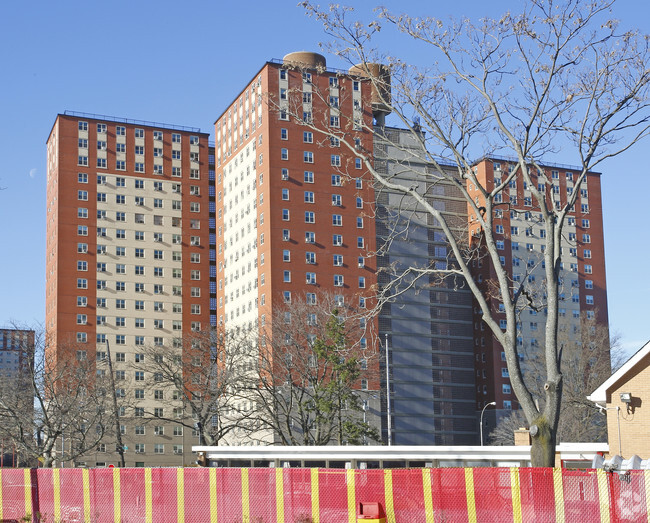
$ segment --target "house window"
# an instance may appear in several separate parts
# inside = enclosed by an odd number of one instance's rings
[[[342,235],[336,234],[332,236],[334,237],[333,238],[332,242],[334,246],[342,246],[343,244],[343,242]]]
[[[282,148],[281,151],[281,160],[288,160],[288,149],[284,148]]]
[[[338,215],[334,214],[336,215],[332,215],[332,225],[335,226],[342,226],[342,215]]]
[[[306,163],[314,163],[314,161],[313,152],[305,151],[303,155],[303,161]]]

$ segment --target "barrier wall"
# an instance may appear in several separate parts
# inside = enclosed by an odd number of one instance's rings
[[[502,522],[508,521],[554,522],[617,522],[648,521],[650,498],[650,471],[633,471],[621,476],[600,470],[579,471],[563,469],[528,468],[459,468],[391,470],[190,468],[124,469],[0,469],[0,520],[38,521],[57,522],[126,522],[321,523],[357,523],[359,503],[380,502],[388,522]]]

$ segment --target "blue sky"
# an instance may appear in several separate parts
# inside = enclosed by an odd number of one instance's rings
[[[318,44],[326,39],[317,21],[306,16],[295,0],[232,2],[198,0],[185,4],[168,1],[56,2],[38,1],[5,3],[0,14],[0,153],[4,159],[0,166],[0,297],[0,326],[11,321],[31,325],[43,322],[45,290],[45,208],[46,140],[57,113],[70,110],[198,127],[212,134],[215,119],[265,61],[297,50],[318,50]],[[650,145],[649,141],[602,165],[607,275],[611,328],[621,333],[625,349],[634,351],[650,338],[644,299],[650,285],[642,276],[650,251],[647,229],[640,223],[647,190],[640,184],[645,173],[643,153]],[[475,18],[487,15],[496,16],[509,8],[516,12],[521,3],[516,0],[442,2],[393,0],[382,3],[396,12],[435,16],[464,15]],[[650,34],[650,5],[636,0],[622,0],[614,6],[614,15],[626,27],[636,27]],[[426,61],[418,49],[386,42],[390,52],[408,60]],[[365,1],[349,2],[360,12],[369,12],[376,3]],[[329,56],[330,67],[346,67]]]

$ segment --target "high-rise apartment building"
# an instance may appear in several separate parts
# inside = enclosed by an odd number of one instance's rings
[[[474,399],[474,355],[472,333],[472,298],[462,279],[453,277],[441,278],[440,274],[429,273],[421,278],[404,278],[398,297],[383,305],[378,317],[380,337],[389,342],[393,438],[395,444],[431,445],[451,445],[474,444],[476,437]],[[375,198],[377,209],[375,218],[379,253],[377,262],[380,269],[378,280],[382,287],[394,283],[393,278],[411,267],[446,269],[453,260],[446,236],[439,224],[413,200],[406,200],[402,193],[378,187]],[[467,213],[465,200],[456,186],[450,181],[430,175],[436,171],[423,158],[421,142],[411,130],[378,126],[375,130],[375,169],[396,183],[408,186],[416,184],[429,195],[428,201],[443,213],[447,222],[460,235],[466,234]],[[428,191],[422,188],[428,183]],[[449,166],[451,177],[453,167]]]
[[[127,465],[188,463],[192,460],[189,448],[195,439],[188,433],[160,423],[156,428],[143,422],[143,413],[173,407],[159,400],[153,385],[154,376],[143,369],[145,346],[183,346],[183,337],[210,328],[210,257],[209,152],[208,135],[194,128],[178,127],[78,113],[58,114],[47,142],[48,159],[47,194],[46,329],[54,336],[47,348],[53,361],[60,359],[97,360],[97,373],[107,372],[104,362],[111,354],[117,396],[134,395],[122,415],[123,442],[128,448]],[[114,449],[103,447],[91,459],[92,463],[115,462]]]
[[[216,121],[215,129],[217,232],[217,269],[218,323],[227,327],[259,325],[263,329],[270,330],[274,310],[297,301],[315,304],[328,293],[340,307],[367,308],[376,282],[376,260],[368,254],[375,251],[374,189],[361,161],[335,138],[330,138],[302,124],[313,122],[351,137],[359,147],[372,151],[372,135],[361,128],[372,124],[370,84],[355,76],[326,70],[324,57],[311,53],[292,53],[281,63],[267,62]],[[365,391],[370,406],[368,415],[379,414],[379,366],[376,319],[369,319],[365,328],[369,334],[359,342],[370,357],[358,384],[359,391]]]
[[[561,240],[562,256],[559,313],[559,342],[567,347],[576,340],[587,341],[589,333],[581,331],[584,320],[590,325],[608,325],[608,319],[600,173],[589,172],[582,184],[574,208],[568,213]],[[504,206],[495,210],[495,236],[497,248],[501,251],[501,263],[506,269],[514,284],[524,281],[533,294],[542,295],[545,277],[544,252],[546,240],[544,223],[530,189],[520,177],[516,176],[500,197]],[[510,382],[502,348],[494,339],[481,319],[480,311],[477,306],[474,310],[474,329],[476,380],[476,408],[478,413],[488,402],[496,401],[496,407],[485,412],[486,427],[493,427],[496,420],[518,407]],[[522,311],[519,318],[517,343],[524,372],[530,371],[527,359],[538,355],[543,350],[546,313],[543,303],[531,297],[536,302]],[[565,206],[580,172],[579,167],[547,164],[542,167],[548,184],[539,176],[538,190],[546,192],[547,201],[558,209]],[[475,164],[478,181],[490,190],[516,167],[516,162],[497,158],[487,158]],[[488,260],[476,261],[473,268],[477,282],[485,288],[495,274]],[[499,299],[494,293],[486,292],[493,310],[499,318]],[[469,216],[469,232],[478,234],[478,223]],[[500,320],[505,322],[505,313]],[[608,350],[607,346],[598,350]]]

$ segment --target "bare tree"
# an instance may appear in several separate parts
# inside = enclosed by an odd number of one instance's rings
[[[230,331],[217,330],[204,332],[194,332],[178,339],[175,346],[164,347],[150,346],[145,351],[145,368],[154,377],[149,386],[153,395],[162,400],[170,408],[154,409],[146,414],[153,420],[166,420],[198,432],[200,444],[217,445],[233,430],[246,424],[248,415],[238,411],[238,390],[242,384],[242,376],[246,369],[242,362],[245,355],[250,353],[251,342],[250,333],[243,329],[234,329]]]
[[[634,32],[622,31],[610,16],[611,1],[529,0],[521,14],[508,13],[497,19],[446,21],[430,18],[419,19],[379,9],[371,22],[356,21],[353,8],[332,6],[328,11],[304,2],[307,12],[321,21],[332,43],[325,46],[343,60],[349,61],[360,80],[372,83],[376,126],[368,119],[369,107],[361,117],[353,115],[336,128],[329,125],[330,105],[324,113],[304,118],[296,92],[283,109],[322,137],[332,137],[358,157],[379,186],[404,196],[437,221],[445,233],[457,264],[444,270],[463,276],[483,314],[483,320],[505,352],[512,387],[525,414],[533,436],[532,463],[537,466],[553,465],[563,386],[561,346],[558,342],[558,299],[562,258],[561,245],[567,215],[573,212],[586,176],[605,160],[622,153],[648,134],[648,39]],[[543,301],[546,312],[544,358],[544,401],[538,404],[521,370],[516,341],[518,311],[528,305],[527,281],[513,282],[500,262],[495,229],[495,213],[508,211],[510,182],[525,184],[531,191],[532,209],[539,213],[545,233]],[[421,146],[408,152],[431,169],[409,174],[414,183],[402,183],[393,175],[375,167],[373,151],[365,150],[354,139],[353,129],[369,133],[385,141],[384,116],[389,113]],[[443,180],[454,184],[467,203],[472,232],[481,241],[485,259],[493,268],[493,282],[488,294],[473,280],[470,264],[444,213],[435,207],[433,189]],[[429,49],[431,66],[421,68],[376,50],[373,40],[379,32],[393,31]],[[572,191],[556,203],[543,159],[569,148],[579,166]],[[495,183],[486,183],[477,175],[475,159],[486,155],[511,157],[514,168]],[[493,295],[500,297],[507,325],[502,329],[490,304]],[[408,277],[444,271],[433,266],[407,269]],[[397,161],[402,170],[409,171],[409,161]],[[312,93],[328,102],[326,93]]]
[[[3,420],[0,430],[4,439],[11,440],[21,455],[24,464],[34,463],[38,458],[45,467],[52,467],[56,459],[61,463],[74,460],[98,446],[112,425],[113,420],[110,405],[111,387],[101,379],[95,379],[95,366],[85,358],[85,350],[81,347],[68,347],[70,354],[76,354],[80,357],[55,360],[47,349],[48,337],[41,332],[37,337],[34,359],[14,377],[5,379],[0,383],[0,416]]]
[[[372,383],[376,382],[377,364],[376,357],[368,350],[364,318],[341,302],[338,297],[324,293],[292,298],[292,302],[276,308],[271,322],[261,328],[260,355],[256,370],[251,376],[246,400],[258,419],[257,431],[249,437],[261,439],[271,434],[275,441],[285,445],[361,444],[370,440],[379,441],[380,437],[375,425],[364,416],[368,411],[372,394]]]
[[[623,356],[618,337],[614,336],[610,337],[607,327],[596,322],[594,318],[588,318],[583,314],[578,324],[571,325],[561,324],[559,330],[558,341],[563,348],[563,391],[560,420],[557,431],[557,441],[574,442],[605,442],[607,438],[606,418],[587,397],[594,390],[603,383],[622,362]],[[520,351],[525,354],[524,375],[537,402],[544,400],[544,362],[542,354],[528,346]],[[513,430],[529,426],[522,411],[513,411],[512,415],[501,418],[490,435],[490,440],[493,444],[502,445],[513,444]]]

